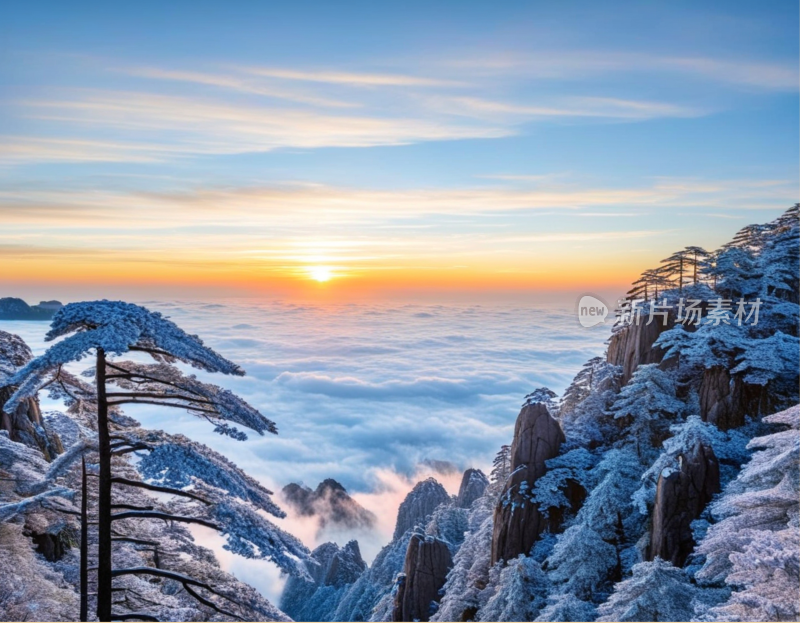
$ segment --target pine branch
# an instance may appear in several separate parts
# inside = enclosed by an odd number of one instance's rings
[[[111,392],[106,394],[108,398],[123,397],[164,399],[175,400],[183,400],[201,404],[214,405],[215,403],[206,399],[200,399],[189,396],[185,396],[174,394],[163,394],[156,392]]]
[[[222,614],[235,618],[239,620],[245,620],[233,613],[220,608],[211,601],[203,597],[195,591],[185,582],[183,586],[187,593],[202,604],[207,606]]]
[[[152,575],[174,580],[180,582],[189,593],[199,601],[221,612],[242,620],[241,617],[223,611],[206,599],[201,597],[194,591],[190,591],[188,587],[189,585],[204,589],[237,605],[240,605],[235,600],[228,596],[215,590],[208,584],[182,574],[171,571],[149,567],[130,567],[132,568],[112,569],[111,574],[112,578],[127,575]]]
[[[123,404],[150,404],[158,406],[171,407],[200,412],[201,413],[208,414],[216,417],[217,416],[216,412],[188,405],[172,404],[155,400],[148,400],[129,399],[125,400],[109,401],[108,406],[115,406]]]
[[[152,541],[130,537],[124,537],[120,536],[118,537],[112,537],[112,541],[119,542],[126,542],[131,543],[137,545],[149,546],[154,547],[158,547],[159,543],[155,541]]]
[[[152,491],[171,494],[191,498],[208,505],[212,504],[212,502],[200,496],[190,492],[170,487],[150,484],[142,481],[138,481],[120,477],[113,477],[110,482],[114,483],[146,489]]]
[[[122,509],[135,510],[150,511],[156,508],[152,506],[141,506],[130,504],[121,503],[119,504],[112,504],[111,507],[113,509]]]
[[[162,519],[166,521],[175,521],[185,523],[194,523],[208,527],[221,532],[221,526],[205,519],[193,517],[176,515],[160,511],[143,511],[135,510],[133,511],[127,511],[111,515],[111,521],[136,518],[147,518]]]
[[[144,613],[131,612],[131,613],[116,614],[112,614],[112,621],[118,621],[137,620],[153,622],[159,623],[159,619],[154,616]]]

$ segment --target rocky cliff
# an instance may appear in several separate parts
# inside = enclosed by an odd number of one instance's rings
[[[337,599],[347,587],[358,579],[367,567],[361,556],[357,541],[350,541],[343,548],[332,542],[322,544],[312,552],[312,557],[319,565],[309,567],[312,582],[296,577],[289,578],[284,589],[279,607],[293,619],[303,621],[328,620]]]
[[[33,358],[32,352],[23,340],[15,335],[0,330],[0,429],[8,432],[10,439],[41,451],[46,460],[51,461],[59,454],[63,452],[63,447],[58,434],[48,429],[44,422],[37,398],[29,398],[22,401],[12,414],[4,413],[3,406],[17,388],[7,384],[13,373]]]
[[[661,334],[674,326],[674,317],[670,315],[665,326],[661,318],[657,318],[648,325],[646,320],[632,324],[613,333],[609,341],[607,353],[607,362],[622,368],[622,383],[625,384],[631,377],[638,366],[644,364],[661,363],[665,352],[654,344]]]
[[[456,501],[456,505],[460,508],[469,508],[475,500],[479,499],[484,493],[486,488],[489,484],[489,480],[481,470],[470,468],[464,472],[457,496]]]
[[[543,517],[538,508],[530,499],[530,492],[536,480],[546,473],[546,460],[556,457],[565,438],[557,421],[550,415],[546,406],[541,403],[524,406],[517,419],[511,450],[511,474],[504,486],[494,513],[494,524],[491,559],[492,565],[500,560],[510,561],[521,554],[527,554],[547,524],[547,520]]]
[[[769,386],[753,385],[745,383],[740,375],[732,375],[725,367],[715,366],[704,370],[699,387],[700,414],[703,419],[714,424],[721,430],[727,430],[745,425],[746,416],[756,416],[773,412],[780,403],[775,402]]]
[[[720,489],[720,473],[718,461],[712,449],[697,442],[689,453],[680,457],[680,469],[667,474],[661,474],[658,481],[652,517],[652,528],[648,559],[659,557],[681,568],[695,545],[691,525],[700,515],[712,498]]]
[[[415,534],[410,539],[406,553],[402,574],[398,578],[392,617],[392,621],[428,621],[440,599],[440,591],[444,585],[452,565],[452,559],[446,543],[433,537]]]
[[[416,484],[412,490],[400,505],[393,537],[394,540],[398,539],[407,531],[424,522],[439,505],[450,501],[450,497],[442,485],[433,478],[429,478]]]

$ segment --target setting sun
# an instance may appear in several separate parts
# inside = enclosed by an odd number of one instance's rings
[[[309,268],[309,274],[312,279],[320,283],[329,281],[331,279],[332,275],[330,268],[322,266],[315,266]]]

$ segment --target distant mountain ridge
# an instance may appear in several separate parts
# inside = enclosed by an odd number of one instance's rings
[[[326,479],[319,484],[315,490],[297,483],[290,483],[281,490],[287,503],[303,516],[318,516],[320,530],[331,524],[336,526],[351,529],[371,529],[377,520],[376,516],[356,502],[347,492],[343,485],[333,479]]]
[[[42,301],[37,305],[30,306],[23,300],[19,298],[9,297],[0,298],[0,320],[48,320],[52,319],[54,315],[63,305],[61,302],[53,300],[51,301]]]

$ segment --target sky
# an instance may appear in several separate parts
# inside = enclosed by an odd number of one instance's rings
[[[37,298],[242,296],[317,297],[342,301],[368,296],[453,293],[476,297],[509,292],[541,294],[621,290],[642,271],[686,244],[715,248],[748,222],[767,222],[798,200],[798,7],[796,2],[405,2],[181,3],[3,3],[0,34],[0,294]]]

